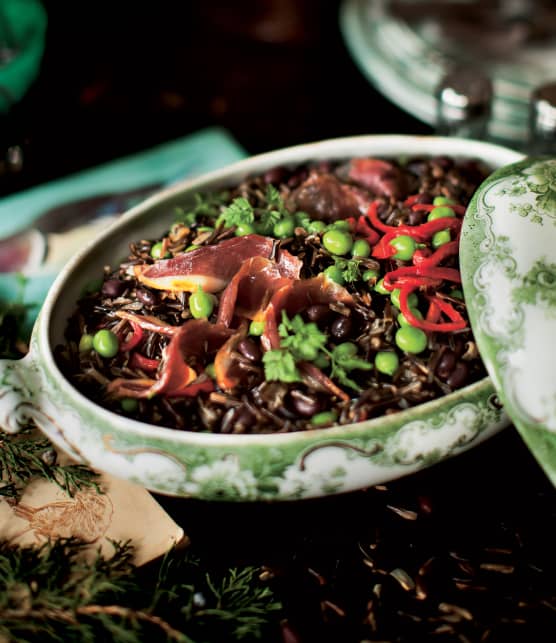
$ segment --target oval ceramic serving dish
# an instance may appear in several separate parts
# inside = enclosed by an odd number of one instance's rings
[[[51,288],[35,326],[29,354],[23,360],[1,362],[0,425],[13,432],[32,420],[52,441],[79,462],[141,484],[151,490],[167,494],[224,500],[286,500],[344,492],[378,484],[414,472],[467,449],[509,424],[497,403],[495,390],[487,378],[444,397],[395,414],[349,425],[284,434],[228,435],[179,431],[138,422],[103,409],[82,395],[64,378],[53,357],[53,347],[63,342],[64,327],[85,285],[98,275],[104,265],[126,255],[130,240],[155,238],[172,224],[175,206],[197,192],[232,187],[247,176],[260,173],[278,165],[296,165],[319,159],[345,159],[364,156],[397,157],[412,155],[447,155],[481,159],[494,168],[520,160],[520,154],[502,147],[470,140],[399,136],[362,136],[302,145],[254,157],[166,190],[131,210],[70,261]]]

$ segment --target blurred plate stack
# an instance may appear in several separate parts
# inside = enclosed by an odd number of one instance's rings
[[[508,1],[440,0],[433,2],[414,0],[345,0],[341,6],[340,26],[349,51],[355,62],[372,83],[390,100],[417,118],[431,125],[435,126],[437,109],[436,90],[445,74],[455,66],[477,68],[490,77],[493,85],[492,115],[488,127],[489,137],[498,142],[522,148],[527,143],[529,103],[532,91],[544,83],[556,80],[556,6],[553,0],[514,0]]]

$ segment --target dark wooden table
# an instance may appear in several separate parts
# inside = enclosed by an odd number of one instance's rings
[[[288,618],[284,636],[286,641],[507,641],[511,640],[554,641],[556,613],[549,605],[555,596],[553,543],[556,535],[556,494],[515,431],[510,429],[462,456],[387,486],[336,497],[289,504],[230,505],[161,498],[161,502],[183,526],[200,552],[225,565],[246,562],[269,566]],[[337,1],[207,1],[139,3],[92,2],[68,3],[44,0],[50,16],[47,44],[40,78],[22,102],[1,122],[0,155],[11,145],[21,145],[25,159],[20,171],[5,169],[0,176],[0,193],[4,194],[170,140],[209,125],[225,126],[249,153],[331,137],[368,133],[430,133],[431,129],[392,105],[368,84],[349,57],[338,29]],[[403,577],[390,572],[402,568],[414,581],[437,565],[426,599],[403,587]],[[466,576],[465,564],[487,588],[455,592],[458,575]],[[459,602],[469,613],[450,612],[448,605]]]

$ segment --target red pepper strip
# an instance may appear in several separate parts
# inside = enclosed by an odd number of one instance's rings
[[[421,197],[421,193],[417,193],[408,197],[403,203],[404,206],[412,206],[417,200],[417,199]]]
[[[462,205],[457,204],[451,205],[441,206],[430,204],[416,204],[411,205],[412,209],[416,211],[418,210],[427,211],[429,212],[438,207],[448,207],[454,211],[457,214],[463,215],[466,211],[466,207]]]
[[[379,219],[378,214],[378,209],[379,201],[373,201],[370,205],[367,211],[367,216],[370,220],[374,228],[383,232],[389,232],[398,231],[399,228],[385,224]]]
[[[373,226],[377,229],[387,233],[392,233],[397,236],[404,235],[410,236],[420,243],[431,238],[436,232],[446,229],[455,230],[459,231],[462,223],[460,219],[453,217],[444,217],[415,226],[404,224],[397,226],[390,226],[385,224],[379,219],[377,211],[378,202],[374,201],[369,207],[367,214]]]
[[[374,229],[370,227],[363,215],[361,215],[358,219],[355,226],[355,230],[357,234],[363,235],[372,247],[378,242],[379,242],[380,236]]]
[[[414,265],[425,266],[436,266],[441,262],[447,258],[458,253],[459,249],[459,240],[455,240],[444,244],[438,248],[432,255],[429,250],[428,256],[424,251],[426,249],[420,250],[416,250],[412,259]]]
[[[383,281],[384,287],[388,290],[392,290],[396,288],[402,288],[409,285],[417,287],[424,285],[439,285],[444,280],[456,283],[461,283],[461,276],[458,270],[454,268],[418,265],[416,266],[403,266],[386,274]]]
[[[433,323],[438,323],[440,319],[441,315],[441,311],[437,304],[433,299],[429,299],[429,307],[426,316],[426,321]]]
[[[138,368],[141,370],[148,372],[157,370],[161,361],[157,359],[152,359],[148,358],[137,352],[133,352],[129,360],[129,366],[132,368]]]
[[[413,265],[420,265],[433,254],[429,248],[419,248],[415,250],[412,259]]]
[[[393,256],[398,251],[389,243],[399,235],[396,233],[391,232],[383,235],[380,239],[378,243],[374,247],[372,253],[372,257],[379,259],[387,259]]]
[[[143,337],[143,330],[136,322],[130,321],[131,326],[133,331],[131,337],[125,342],[121,344],[119,348],[120,352],[124,352],[129,351],[133,349],[139,344]]]
[[[413,313],[408,302],[408,296],[415,288],[402,288],[400,294],[400,311],[408,322],[411,325],[426,331],[437,332],[447,332],[465,329],[466,323],[462,316],[448,303],[435,296],[428,297],[426,298],[441,310],[451,321],[449,322],[434,322],[427,319],[423,320],[417,318]]]

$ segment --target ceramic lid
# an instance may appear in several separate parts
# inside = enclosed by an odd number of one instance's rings
[[[556,158],[530,157],[495,172],[482,184],[472,199],[464,219],[460,247],[460,267],[469,316],[480,353],[500,398],[518,430],[552,481],[556,485],[556,290]]]
[[[343,0],[339,23],[348,49],[355,62],[372,83],[390,100],[417,118],[435,126],[438,106],[436,90],[444,75],[453,67],[467,66],[471,69],[479,69],[491,79],[493,84],[492,114],[488,132],[491,139],[511,145],[527,145],[529,102],[532,90],[556,77],[556,40],[554,36],[556,12],[549,2],[486,3],[478,0],[445,1],[385,0]],[[525,8],[532,11],[531,16],[520,11]]]

